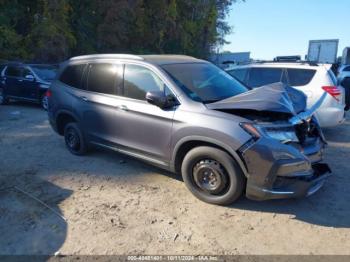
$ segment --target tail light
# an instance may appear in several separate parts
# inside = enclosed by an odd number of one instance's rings
[[[323,86],[322,89],[332,96],[332,97],[338,101],[340,101],[341,95],[341,90],[336,86]]]
[[[45,94],[47,97],[51,97],[52,95],[52,93],[50,89],[48,89]]]

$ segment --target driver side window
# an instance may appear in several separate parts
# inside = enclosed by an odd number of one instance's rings
[[[22,68],[21,72],[21,76],[22,78],[26,78],[26,76],[32,76],[34,79],[34,76],[32,72],[27,68]]]
[[[147,68],[137,65],[126,64],[124,74],[124,85],[123,96],[139,100],[145,100],[146,93],[150,91],[160,91],[164,92],[165,84],[157,75]]]

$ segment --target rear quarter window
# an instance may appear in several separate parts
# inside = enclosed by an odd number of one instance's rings
[[[294,86],[303,86],[309,84],[313,78],[316,72],[316,70],[310,69],[302,69],[290,68],[286,68],[287,72],[289,81],[289,85]]]
[[[66,67],[62,73],[59,79],[62,82],[72,87],[79,88],[77,89],[81,89],[83,88],[82,83],[82,79],[84,71],[86,67],[86,64],[81,64],[77,65],[71,65]]]

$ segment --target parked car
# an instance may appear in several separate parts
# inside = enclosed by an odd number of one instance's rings
[[[338,76],[337,74],[338,79],[340,82],[344,80],[344,79],[348,77],[350,78],[350,65],[343,65],[339,67],[338,72]]]
[[[307,97],[307,107],[310,108],[326,91],[327,95],[322,104],[316,113],[319,122],[321,127],[330,127],[339,125],[345,120],[345,91],[343,87],[337,85],[337,80],[334,74],[330,69],[330,65],[302,62],[262,62],[260,63],[255,63],[239,66],[232,68],[226,71],[250,88],[255,88],[276,82],[280,82],[293,87],[303,92]]]
[[[27,101],[36,103],[40,103],[45,110],[47,109],[47,99],[46,92],[52,81],[55,77],[57,72],[57,67],[53,65],[32,64],[12,63],[3,65],[0,69],[0,104],[4,104],[8,103],[10,99],[17,100]]]
[[[224,71],[208,62],[186,56],[158,55],[145,56],[123,55],[92,55],[72,58],[65,62],[48,92],[49,96],[48,116],[53,129],[60,135],[64,136],[66,146],[72,154],[83,155],[94,145],[126,154],[146,161],[173,172],[181,174],[188,189],[198,198],[209,203],[224,205],[232,203],[244,192],[248,198],[260,200],[266,199],[299,197],[311,195],[322,186],[330,170],[326,164],[321,163],[323,150],[325,143],[321,130],[311,111],[304,111],[306,107],[306,96],[296,89],[276,84],[249,91],[245,86]]]
[[[344,77],[341,82],[340,82],[343,87],[344,87],[345,91],[345,97],[346,105],[345,110],[349,110],[350,108],[350,76],[348,77]]]

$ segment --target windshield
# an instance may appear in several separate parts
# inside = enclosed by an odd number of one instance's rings
[[[248,89],[226,72],[209,63],[184,63],[182,64],[173,64],[163,65],[162,67],[169,75],[182,89],[191,99],[205,103],[211,103],[246,92]]]
[[[57,71],[57,67],[53,66],[43,65],[37,65],[35,66],[31,66],[34,71],[41,79],[46,80],[52,80],[55,78]]]

